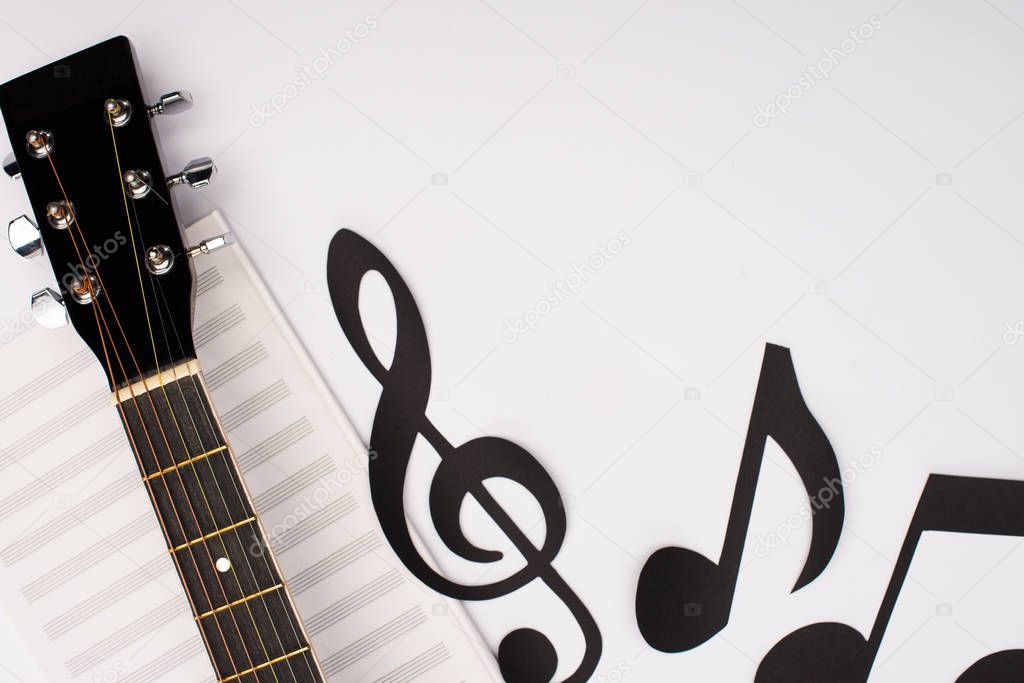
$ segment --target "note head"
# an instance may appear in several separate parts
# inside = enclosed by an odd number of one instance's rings
[[[956,679],[956,683],[1013,683],[1019,681],[1024,673],[1024,650],[1016,649],[997,652],[987,656],[978,661]]]
[[[866,683],[873,660],[873,655],[865,638],[857,631],[848,625],[832,622],[826,622],[809,625],[791,633],[777,643],[763,658],[755,676],[755,683],[803,683],[807,681],[828,681],[832,683]]]
[[[556,673],[558,661],[556,651],[548,638],[534,629],[522,628],[511,632],[504,637],[499,645],[498,660],[500,670],[505,681],[509,683],[549,683]]]
[[[664,547],[652,554],[643,567],[638,582],[636,594],[636,612],[638,627],[647,643],[660,651],[670,653],[688,651],[708,641],[727,624],[733,587],[725,585],[722,568],[698,553],[684,548]]]

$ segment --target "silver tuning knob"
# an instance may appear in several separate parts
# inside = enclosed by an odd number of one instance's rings
[[[3,167],[4,171],[11,179],[16,180],[21,178],[21,173],[19,165],[14,157],[13,153],[8,153],[3,159]]]
[[[186,249],[185,253],[188,257],[193,258],[197,256],[209,254],[233,243],[233,238],[231,233],[225,233],[225,234],[214,236],[200,242],[196,245]]]
[[[27,258],[31,258],[41,254],[43,249],[40,230],[27,216],[22,215],[9,222],[8,235],[12,249],[20,256]]]
[[[191,109],[193,105],[193,100],[191,94],[187,91],[181,90],[164,94],[159,98],[157,102],[147,107],[147,111],[150,116],[177,114]]]
[[[64,326],[68,323],[68,315],[62,297],[52,289],[48,287],[34,293],[31,297],[31,309],[35,320],[39,325],[48,329],[57,329]]]
[[[188,163],[180,173],[167,178],[167,182],[168,186],[173,186],[181,184],[187,184],[194,189],[198,189],[209,185],[212,178],[216,171],[213,160],[208,157],[203,157],[192,160]]]

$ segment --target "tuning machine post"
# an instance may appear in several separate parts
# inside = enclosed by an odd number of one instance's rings
[[[152,189],[152,179],[149,171],[141,170],[128,170],[123,173],[123,181],[130,197],[137,200],[146,197]]]
[[[26,148],[28,152],[33,158],[42,159],[48,157],[53,150],[54,146],[54,136],[49,130],[31,130],[26,133]]]
[[[104,108],[111,123],[115,127],[119,128],[128,124],[132,116],[133,110],[130,102],[124,99],[110,98],[105,101]]]

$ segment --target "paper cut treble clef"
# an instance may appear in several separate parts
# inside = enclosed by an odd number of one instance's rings
[[[538,579],[561,600],[578,624],[586,643],[582,661],[565,682],[586,681],[596,668],[602,649],[601,633],[588,609],[552,565],[564,541],[567,523],[558,488],[543,467],[531,454],[511,441],[496,437],[483,437],[455,446],[425,416],[431,383],[430,357],[425,328],[412,294],[392,264],[373,244],[350,230],[340,230],[332,239],[328,254],[328,284],[334,310],[345,336],[365,366],[383,387],[372,426],[369,447],[376,455],[369,464],[370,490],[376,514],[390,546],[414,576],[430,588],[458,600],[483,601],[507,595]],[[505,578],[486,584],[461,584],[436,571],[418,551],[411,536],[403,500],[408,467],[416,439],[421,434],[442,459],[429,486],[430,518],[444,544],[457,555],[472,562],[489,563],[502,559],[502,552],[477,547],[467,538],[460,523],[460,511],[467,496],[473,497],[515,546],[525,561],[525,566]],[[559,659],[549,639],[536,630],[522,627],[506,635],[499,644],[498,661],[504,679],[517,683],[546,683],[553,679]],[[398,320],[393,360],[387,368],[372,349],[359,311],[359,295],[363,276],[372,271],[381,274],[391,291]],[[543,513],[547,535],[538,549],[484,485],[489,478],[507,478],[521,485],[535,498]]]

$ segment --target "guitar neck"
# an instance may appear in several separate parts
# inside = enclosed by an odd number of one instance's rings
[[[9,233],[20,254],[28,257],[45,252],[60,291],[48,288],[33,295],[33,310],[55,305],[102,364],[164,536],[219,681],[293,681],[312,682],[324,680],[283,581],[201,379],[191,334],[194,291],[192,259],[228,243],[223,235],[187,248],[169,195],[176,186],[205,187],[215,171],[212,159],[198,158],[170,177],[164,173],[151,118],[187,109],[192,100],[186,91],[172,91],[150,105],[144,94],[129,39],[119,35],[0,85],[0,107],[15,159],[4,165],[21,175],[33,212],[12,222]]]
[[[168,546],[219,681],[287,681],[316,682],[324,679],[272,554],[272,547],[263,531],[199,372],[198,364],[194,360],[116,391],[118,409]]]

